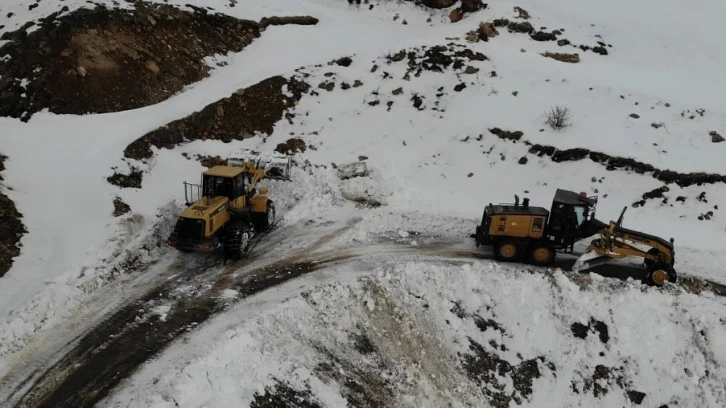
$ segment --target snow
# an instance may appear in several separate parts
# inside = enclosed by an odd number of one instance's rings
[[[458,353],[469,354],[469,338],[514,365],[541,356],[557,368],[553,373],[540,364],[541,377],[533,381],[533,398],[522,406],[630,406],[625,390],[643,392],[646,406],[673,404],[701,407],[723,405],[725,376],[718,342],[705,340],[723,334],[724,298],[705,298],[686,294],[674,295],[618,285],[607,281],[593,281],[584,289],[558,270],[547,276],[479,261],[450,267],[432,261],[406,262],[393,266],[375,266],[379,259],[324,272],[346,277],[332,284],[315,286],[289,283],[263,295],[250,297],[200,328],[188,343],[175,346],[165,356],[142,369],[123,391],[106,401],[105,406],[246,406],[275,378],[297,389],[309,389],[322,406],[341,406],[341,380],[329,380],[331,374],[320,370],[320,363],[334,361],[341,374],[358,380],[367,393],[392,391],[386,403],[398,406],[464,406],[481,403],[475,391],[480,384],[467,376]],[[602,384],[611,391],[597,399],[592,392],[571,393],[573,380],[582,391],[583,377],[592,376],[596,365],[617,368],[625,363],[624,388]],[[583,339],[575,338],[571,330],[572,323],[588,324],[591,317],[607,325],[609,339],[605,344],[594,330]],[[356,348],[354,335],[364,333],[376,351],[372,355]],[[387,387],[371,390],[365,378],[387,377]],[[500,325],[502,329],[477,327],[472,314]],[[458,318],[454,311],[456,302],[469,318]],[[491,340],[507,349],[504,353],[489,346]],[[299,294],[283,301],[283,294]]]
[[[306,384],[323,405],[340,406],[346,403],[336,382],[326,382],[312,369],[325,358],[313,344],[323,345],[350,366],[374,370],[366,356],[352,352],[347,333],[362,324],[374,337],[382,359],[395,368],[391,378],[400,406],[481,403],[475,387],[459,367],[456,352],[469,353],[467,335],[484,345],[492,339],[510,349],[501,356],[512,364],[542,355],[557,366],[557,377],[543,369],[528,405],[626,406],[630,403],[620,390],[595,399],[591,393],[571,394],[569,381],[600,363],[613,367],[625,364],[628,377],[650,407],[673,402],[693,407],[725,404],[726,333],[723,298],[707,293],[696,295],[673,289],[645,289],[635,282],[567,274],[557,270],[545,275],[486,262],[451,265],[438,260],[415,262],[415,248],[445,241],[470,251],[468,239],[486,204],[512,200],[515,193],[547,208],[557,187],[600,195],[597,218],[609,222],[626,206],[625,227],[676,239],[676,271],[725,283],[723,246],[726,224],[717,207],[726,208],[726,184],[668,188],[668,205],[655,198],[639,208],[630,207],[646,192],[664,185],[648,175],[608,170],[589,160],[559,163],[527,153],[526,141],[564,149],[576,147],[639,160],[663,170],[726,173],[722,158],[726,144],[711,143],[709,130],[726,134],[726,116],[721,97],[726,91],[721,50],[726,31],[719,19],[726,11],[726,3],[702,0],[695,3],[611,0],[606,8],[572,0],[497,2],[455,24],[448,23],[448,13],[392,1],[357,7],[338,0],[239,0],[233,8],[228,0],[174,1],[170,4],[200,4],[246,20],[279,15],[313,15],[321,21],[315,26],[272,26],[241,53],[208,58],[209,64],[225,60],[210,76],[160,104],[119,113],[76,116],[40,112],[27,123],[0,117],[0,151],[9,157],[0,187],[16,204],[28,230],[12,269],[0,281],[0,380],[11,378],[31,362],[55,358],[66,343],[156,282],[170,278],[179,259],[167,248],[149,249],[164,239],[182,198],[182,181],[198,181],[202,165],[181,155],[226,155],[240,147],[266,151],[295,135],[312,147],[294,161],[327,167],[293,168],[293,182],[268,181],[284,226],[299,232],[281,250],[294,250],[299,241],[316,239],[305,234],[306,222],[350,224],[318,251],[358,251],[371,259],[317,272],[243,300],[235,290],[223,291],[219,300],[236,306],[191,333],[187,343],[176,343],[129,381],[107,404],[162,406],[246,405],[276,377],[302,387]],[[123,149],[143,134],[273,75],[292,75],[300,66],[318,96],[304,96],[295,110],[296,123],[279,122],[272,136],[230,143],[196,141],[172,150],[156,150],[150,163],[134,163],[146,171],[142,189],[117,189],[105,180],[116,166],[124,172]],[[385,56],[407,48],[454,43],[487,55],[487,61],[466,61],[479,73],[429,72],[403,80],[407,61],[388,63]],[[515,17],[514,5],[528,9],[534,27],[565,28],[562,38],[592,47],[599,40],[611,45],[606,56],[527,38],[500,28],[498,37],[472,45],[462,39],[479,21]],[[0,35],[67,6],[73,11],[86,1],[17,1],[0,6]],[[456,300],[469,312],[490,308],[509,335],[479,331],[471,320],[459,320],[448,312]],[[604,346],[595,335],[573,340],[568,327],[576,321],[586,324],[590,316],[607,323],[612,341]],[[572,127],[555,132],[544,125],[544,112],[556,104],[572,109]],[[363,154],[371,176],[340,180],[332,164],[355,163]],[[385,315],[388,305],[406,316],[417,331],[406,328],[397,341],[378,330],[398,324]],[[538,55],[544,52],[579,52],[582,62],[568,65]],[[525,133],[520,143],[502,141],[487,130],[494,127]],[[114,219],[111,200],[118,195],[131,206],[133,214]],[[163,320],[173,309],[167,304],[149,304],[145,310]],[[117,271],[139,252],[143,273]],[[353,57],[350,68],[325,64],[344,55]],[[410,100],[414,93],[424,96],[425,111],[415,110]],[[335,80],[334,91],[319,90],[318,83]],[[358,208],[351,201],[381,204],[375,208]],[[710,210],[715,214],[709,221],[696,219]],[[430,303],[424,310],[413,293]],[[344,91],[341,83],[363,83]],[[706,191],[707,202],[695,198]]]

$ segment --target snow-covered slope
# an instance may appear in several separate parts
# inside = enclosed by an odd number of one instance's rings
[[[72,334],[79,316],[104,314],[102,293],[108,293],[114,306],[138,295],[122,277],[130,259],[161,265],[146,270],[145,284],[166,276],[165,268],[177,254],[153,248],[164,236],[182,194],[181,181],[197,180],[203,167],[181,153],[225,156],[238,146],[269,150],[292,137],[300,137],[309,147],[295,159],[312,163],[291,185],[274,184],[273,194],[285,210],[283,224],[290,227],[348,211],[364,219],[327,247],[374,244],[384,235],[414,231],[433,239],[458,237],[465,243],[487,202],[512,201],[514,193],[547,207],[557,187],[599,195],[598,218],[607,222],[626,206],[625,226],[676,240],[676,270],[726,284],[723,268],[726,225],[718,207],[726,206],[726,182],[680,187],[669,179],[702,181],[698,176],[680,176],[663,172],[726,174],[723,158],[726,143],[714,143],[711,131],[726,135],[722,46],[726,32],[718,17],[726,11],[722,2],[700,0],[696,3],[614,0],[601,5],[565,0],[497,2],[452,24],[447,10],[433,11],[407,2],[380,1],[354,6],[343,0],[171,1],[207,6],[237,17],[256,20],[273,15],[310,15],[320,19],[316,26],[273,26],[240,53],[226,57],[208,78],[155,105],[124,112],[78,116],[36,113],[28,123],[0,117],[0,153],[8,156],[2,189],[25,215],[21,254],[0,284],[0,375],[9,377],[57,334]],[[439,405],[434,401],[482,401],[473,384],[454,391],[466,376],[455,353],[468,351],[467,335],[485,347],[491,332],[477,333],[472,321],[451,319],[448,302],[470,302],[467,312],[490,307],[509,336],[498,341],[511,351],[502,358],[517,366],[516,351],[526,360],[542,355],[557,368],[556,373],[539,366],[543,377],[535,381],[529,403],[560,401],[560,405],[628,405],[627,389],[646,393],[646,406],[670,403],[678,395],[683,406],[715,406],[724,402],[722,355],[725,321],[722,298],[670,289],[643,291],[637,282],[604,281],[581,293],[568,279],[590,279],[554,272],[549,279],[480,261],[465,267],[404,264],[372,276],[376,263],[357,263],[344,283],[336,269],[300,279],[322,303],[311,305],[292,282],[284,293],[293,300],[281,305],[267,291],[239,306],[245,311],[257,302],[265,304],[240,320],[226,315],[202,330],[193,357],[177,364],[172,360],[189,350],[171,348],[161,367],[150,365],[117,400],[126,402],[153,374],[171,370],[151,396],[194,406],[251,400],[275,375],[295,386],[312,377],[315,397],[335,407],[345,396],[311,372],[325,353],[294,359],[315,348],[310,336],[341,355],[348,349],[329,343],[348,327],[327,324],[333,313],[349,313],[345,323],[377,326],[375,300],[370,311],[341,293],[372,296],[372,285],[406,313],[423,322],[421,342],[437,338],[443,372],[411,367],[412,355],[385,336],[368,335],[378,351],[366,364],[392,360],[413,371],[409,380],[402,370],[391,376],[389,392],[400,392],[403,405]],[[105,180],[116,168],[127,169],[123,149],[141,136],[271,76],[297,74],[316,93],[302,96],[292,124],[281,120],[272,135],[233,142],[197,141],[172,150],[157,150],[149,163],[133,163],[145,171],[141,189],[120,189]],[[607,56],[497,28],[499,34],[487,41],[467,42],[467,32],[498,18],[530,23],[537,31],[561,30],[556,38],[591,47],[606,43]],[[67,6],[71,12],[85,2],[16,1],[0,6],[0,35]],[[624,377],[634,383],[606,396],[570,392],[570,381],[591,375],[599,357],[609,369],[627,362]],[[561,161],[536,153],[547,149],[579,149],[633,159],[661,171],[642,174],[626,167],[611,169],[580,151],[581,160]],[[568,326],[576,320],[586,323],[590,315],[608,324],[611,341],[572,339]],[[331,165],[357,161],[361,155],[373,172],[371,178],[338,180]],[[570,127],[556,131],[545,125],[545,113],[555,105],[571,109]],[[398,293],[404,289],[423,295],[439,308],[420,309]],[[541,52],[579,53],[580,63],[569,64],[544,57]],[[134,212],[120,218],[112,217],[114,196],[120,196]],[[351,197],[383,204],[375,209],[349,209]],[[663,195],[631,208],[646,193],[665,186]],[[647,354],[663,341],[673,359]],[[539,289],[532,304],[507,298]],[[494,128],[523,134],[517,141],[501,139]],[[345,55],[353,59],[349,67],[327,63]],[[514,6],[525,8],[532,17],[520,20]],[[416,379],[433,374],[430,390]],[[634,305],[648,319],[633,317]],[[365,373],[383,375],[390,367]],[[214,386],[228,390],[215,396]],[[203,342],[216,337],[209,350]],[[355,356],[344,364],[359,365]]]

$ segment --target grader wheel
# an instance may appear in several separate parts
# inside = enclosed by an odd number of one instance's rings
[[[534,265],[539,266],[545,266],[550,264],[554,260],[555,256],[555,251],[553,247],[546,242],[538,242],[532,244],[529,253],[529,262]]]
[[[645,277],[645,280],[647,284],[655,286],[663,286],[667,282],[676,283],[677,279],[677,275],[673,267],[665,263],[660,262],[654,263],[649,267]]]
[[[516,260],[519,256],[520,249],[516,242],[511,240],[507,240],[497,244],[495,248],[495,255],[498,260],[507,262],[511,262]]]

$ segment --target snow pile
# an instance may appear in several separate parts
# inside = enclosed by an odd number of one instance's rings
[[[314,286],[283,302],[275,294],[251,297],[200,329],[195,341],[174,347],[177,359],[161,361],[141,371],[128,388],[106,402],[157,407],[188,406],[246,406],[255,400],[295,395],[324,406],[367,406],[383,404],[407,407],[481,404],[483,398],[496,407],[507,407],[510,401],[526,406],[583,406],[680,405],[708,407],[726,404],[726,357],[722,351],[726,343],[726,301],[718,297],[689,295],[674,289],[671,293],[601,279],[578,283],[560,271],[542,274],[480,262],[455,267],[422,262],[380,268],[358,279]],[[346,268],[334,268],[329,274],[348,275]]]
[[[138,272],[144,271],[164,257],[169,250],[162,246],[173,227],[179,207],[171,204],[160,209],[159,218],[152,223],[137,214],[132,214],[125,217],[115,226],[115,236],[107,244],[108,255],[101,259],[89,262],[76,270],[69,271],[46,283],[43,290],[23,305],[22,309],[10,310],[6,321],[0,322],[0,372],[4,371],[6,364],[10,364],[13,354],[28,344],[32,339],[45,333],[59,323],[70,323],[77,324],[76,319],[83,312],[85,307],[109,306],[121,300],[125,295],[110,296],[104,289],[113,284],[121,286]],[[105,304],[93,303],[102,297]]]

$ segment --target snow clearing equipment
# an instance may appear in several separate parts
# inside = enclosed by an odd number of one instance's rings
[[[675,283],[678,277],[674,269],[674,254],[673,238],[667,241],[659,237],[623,228],[622,223],[627,206],[622,211],[618,220],[605,224],[595,218],[597,196],[588,197],[585,192],[577,193],[557,188],[550,210],[529,205],[529,199],[525,198],[520,206],[517,194],[514,204],[489,205],[485,208],[481,222],[474,235],[477,246],[493,246],[495,258],[501,261],[518,262],[522,261],[539,266],[551,265],[554,260],[556,252],[573,253],[574,243],[599,233],[599,238],[592,241],[584,254],[574,263],[573,270],[584,271],[620,258],[631,256],[643,258],[646,271],[644,281],[652,285],[661,286],[667,281]]]
[[[228,157],[226,165],[215,166],[202,173],[201,184],[184,183],[186,208],[181,212],[174,229],[167,240],[168,244],[184,252],[210,252],[223,248],[225,259],[238,259],[247,254],[252,238],[257,234],[270,231],[275,222],[275,204],[268,196],[269,188],[262,186],[257,189],[261,179],[290,180],[291,158],[281,154],[263,154],[250,150],[242,150]]]

